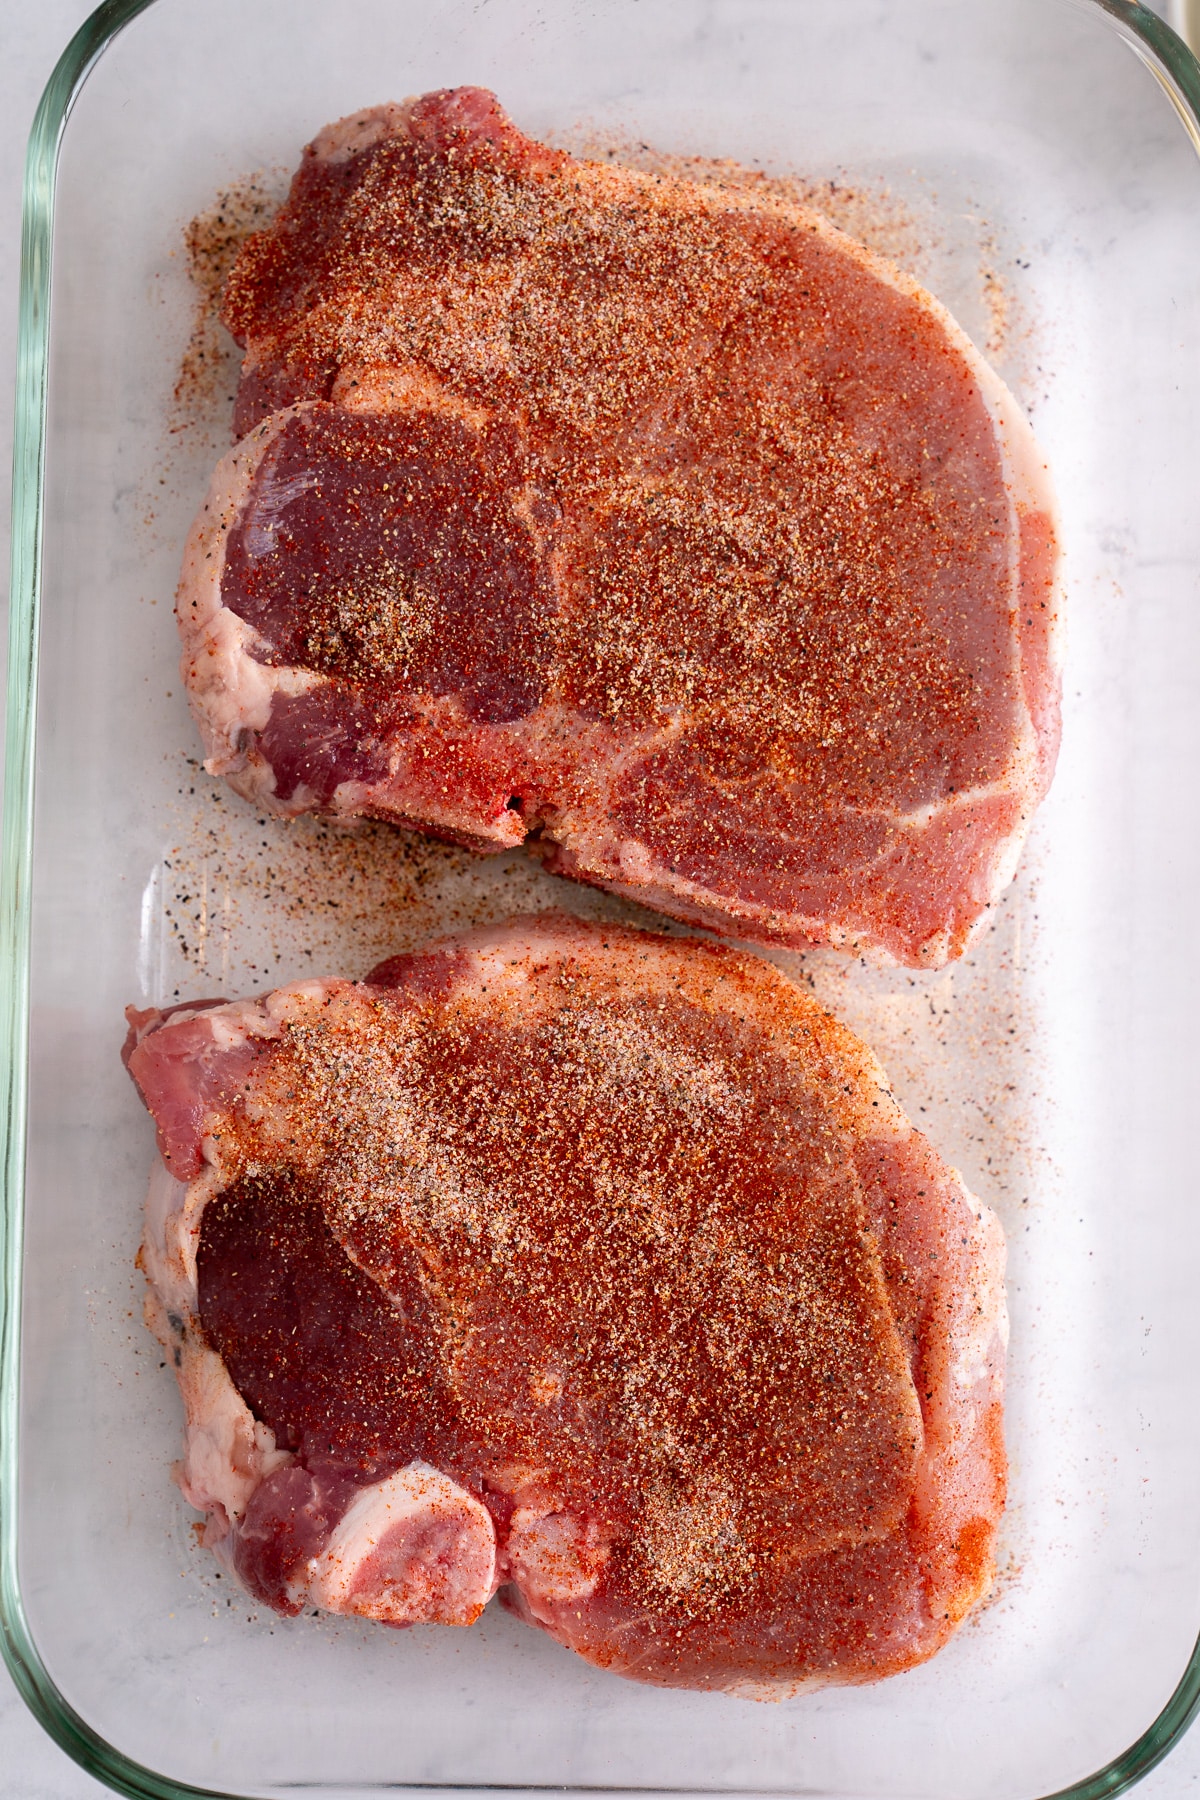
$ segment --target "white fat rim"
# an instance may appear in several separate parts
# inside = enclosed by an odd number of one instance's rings
[[[231,775],[246,767],[246,733],[265,729],[276,692],[296,696],[323,684],[321,675],[293,667],[276,667],[257,660],[251,652],[263,643],[258,632],[222,604],[221,591],[228,537],[242,511],[262,456],[291,420],[312,410],[314,402],[303,402],[275,413],[246,437],[217,464],[206,497],[188,534],[176,598],[176,614],[182,642],[180,669],[207,752],[206,767],[212,774]]]

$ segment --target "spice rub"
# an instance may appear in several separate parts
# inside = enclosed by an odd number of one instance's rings
[[[257,1001],[132,1016],[128,1064],[157,1122],[164,1169],[152,1184],[144,1253],[156,1326],[174,1353],[190,1418],[184,1492],[209,1515],[208,1541],[260,1599],[289,1613],[313,1604],[396,1622],[470,1623],[498,1586],[512,1609],[600,1667],[659,1684],[760,1694],[877,1678],[927,1658],[986,1589],[1004,1489],[1002,1244],[996,1222],[903,1118],[867,1048],[766,964],[707,945],[545,915],[467,934],[382,964],[365,982],[300,982]]]
[[[178,600],[185,678],[212,769],[268,810],[383,817],[486,851],[529,841],[556,871],[624,893],[673,915],[764,942],[827,941],[888,960],[936,965],[958,955],[1010,875],[1057,750],[1056,541],[1048,479],[1023,415],[966,338],[929,294],[812,211],[760,187],[576,160],[530,140],[478,89],[458,89],[343,120],[309,146],[278,219],[244,245],[226,288],[225,318],[246,349],[236,414],[241,443],[220,466],[189,542]]]

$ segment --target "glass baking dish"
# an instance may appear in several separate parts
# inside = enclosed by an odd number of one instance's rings
[[[129,0],[101,7],[65,53],[34,127],[26,193],[0,959],[5,1101],[2,1613],[6,1659],[44,1727],[85,1766],[126,1794],[506,1788],[991,1800],[1119,1793],[1166,1753],[1200,1700],[1200,1437],[1192,1395],[1200,1345],[1193,1127],[1200,979],[1191,933],[1200,868],[1200,621],[1195,419],[1200,408],[1200,67],[1152,13],[1118,0],[303,0]],[[190,286],[181,228],[224,191],[226,222],[254,216],[320,124],[364,105],[462,81],[491,85],[527,130],[619,155],[709,154],[799,178],[813,202],[916,269],[988,350],[1030,411],[1057,478],[1068,557],[1069,650],[1063,759],[1016,884],[972,958],[945,973],[873,972],[824,952],[780,958],[878,1049],[907,1108],[1003,1217],[1010,1240],[1012,1495],[995,1598],[929,1666],[871,1689],[835,1690],[773,1706],[637,1687],[600,1674],[493,1608],[470,1633],[260,1616],[217,1575],[167,1477],[181,1425],[171,1375],[142,1325],[134,1254],[152,1131],[117,1061],[123,1005],[252,989],[319,968],[354,974],[444,925],[552,903],[622,915],[621,903],[555,882],[518,854],[488,862],[378,830],[355,835],[261,821],[202,775],[178,682],[170,604],[183,534],[226,437],[231,359]]]

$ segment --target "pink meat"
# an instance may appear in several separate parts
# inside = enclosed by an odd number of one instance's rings
[[[485,92],[462,88],[343,120],[309,146],[279,219],[245,246],[227,289],[226,318],[246,349],[236,420],[242,442],[219,467],[188,544],[178,602],[185,678],[212,769],[269,811],[378,816],[487,851],[529,840],[555,870],[726,932],[764,941],[829,941],[885,959],[936,965],[958,954],[1008,879],[1056,758],[1058,723],[1054,519],[1047,473],[1018,406],[929,294],[815,215],[753,187],[735,190],[578,161],[526,139]]]
[[[512,1609],[600,1667],[658,1684],[761,1694],[891,1674],[933,1654],[987,1588],[1004,1492],[1002,1241],[995,1221],[902,1117],[870,1052],[770,967],[717,947],[547,916],[470,934],[382,964],[365,982],[311,981],[198,1015],[138,1016],[130,1067],[178,1167],[200,1171],[186,1184],[161,1170],[152,1183],[142,1261],[152,1282],[152,1322],[173,1351],[189,1416],[183,1490],[208,1515],[207,1540],[259,1599],[287,1613],[318,1606],[393,1623],[470,1624],[498,1586]]]
[[[159,1151],[165,1165],[179,1181],[189,1181],[201,1172],[203,1141],[207,1126],[243,1083],[259,1051],[252,1037],[229,1042],[214,1033],[214,1022],[204,1016],[222,1001],[206,1001],[165,1009],[127,1009],[128,1033],[122,1056],[156,1122]],[[170,1020],[172,1029],[164,1034],[159,1027]]]

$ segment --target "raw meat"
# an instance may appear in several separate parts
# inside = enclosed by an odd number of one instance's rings
[[[381,965],[365,982],[306,980],[252,1001],[131,1014],[127,1063],[157,1123],[162,1160],[151,1182],[144,1247],[151,1322],[173,1355],[188,1413],[183,1493],[208,1515],[206,1541],[261,1601],[290,1614],[312,1605],[396,1623],[470,1624],[498,1586],[513,1610],[595,1664],[647,1682],[763,1696],[892,1674],[929,1657],[988,1588],[1003,1496],[1003,1241],[996,1221],[903,1117],[867,1048],[768,965],[720,947],[546,915],[460,936]]]
[[[1057,749],[1056,538],[1048,476],[1023,414],[962,332],[927,292],[817,216],[753,186],[732,188],[578,161],[524,137],[482,90],[463,88],[358,115],[324,131],[307,150],[282,214],[244,248],[227,290],[226,319],[247,350],[236,414],[241,443],[220,465],[187,547],[178,603],[185,679],[212,770],[267,810],[381,817],[488,851],[530,840],[555,871],[629,895],[667,913],[756,941],[826,941],[885,960],[935,966],[958,954],[1011,875]]]

